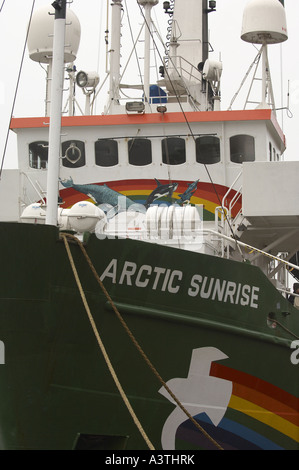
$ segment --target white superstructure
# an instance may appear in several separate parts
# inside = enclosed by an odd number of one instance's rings
[[[158,223],[145,215],[150,206],[164,201],[175,203],[182,208],[189,204],[202,207],[201,243],[197,243],[196,250],[212,255],[241,260],[247,258],[260,265],[263,270],[280,285],[284,285],[286,279],[285,264],[279,265],[279,257],[289,260],[298,249],[299,213],[295,203],[298,191],[293,177],[299,170],[299,162],[284,162],[285,138],[277,122],[267,50],[272,44],[287,40],[285,11],[279,0],[251,0],[245,9],[241,34],[243,41],[261,44],[260,54],[262,70],[261,93],[256,109],[222,111],[220,107],[222,63],[209,58],[207,52],[207,20],[209,14],[215,14],[215,2],[204,0],[190,0],[187,7],[191,14],[186,15],[186,1],[164,2],[164,8],[169,17],[169,47],[165,49],[161,64],[161,76],[157,83],[152,83],[151,68],[151,49],[155,43],[152,9],[162,7],[157,0],[137,0],[142,13],[144,51],[141,81],[131,84],[124,83],[120,65],[122,28],[124,5],[123,0],[113,0],[111,22],[109,91],[103,113],[93,116],[90,98],[102,86],[96,73],[75,72],[70,64],[66,64],[68,77],[78,93],[82,89],[86,97],[85,115],[69,115],[62,118],[62,138],[55,152],[60,154],[56,171],[59,179],[60,209],[67,211],[81,201],[96,204],[102,212],[90,215],[91,220],[105,213],[108,219],[100,217],[102,231],[111,235],[115,227],[121,227],[122,235],[142,238],[139,226]],[[46,209],[45,202],[49,193],[48,175],[49,119],[41,118],[12,119],[11,127],[18,136],[19,171],[4,171],[0,189],[10,196],[11,208],[1,202],[1,218],[18,221],[25,207]],[[73,61],[79,46],[80,26],[76,18],[72,16],[73,32],[70,40],[74,45],[67,48],[63,62]],[[39,34],[32,34],[29,49],[33,60],[43,60],[51,49],[50,41],[40,48],[37,43]],[[60,213],[55,201],[55,215],[65,228],[70,212]],[[165,213],[158,218],[171,231],[174,219]],[[243,246],[255,246],[277,258],[261,256]],[[123,102],[123,91],[135,90],[136,98]],[[144,207],[144,211],[131,211],[134,204]],[[124,206],[118,207],[117,196],[124,197]],[[123,216],[122,210],[130,208],[130,217]],[[165,240],[158,237],[156,241],[166,244]],[[74,104],[74,95],[70,95],[70,103]],[[34,24],[40,22],[40,11]],[[127,232],[124,223],[129,220]],[[190,250],[190,244],[186,243],[185,248]]]

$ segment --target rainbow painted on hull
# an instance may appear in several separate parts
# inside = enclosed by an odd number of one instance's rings
[[[122,195],[127,197],[139,204],[145,205],[147,199],[156,187],[156,180],[148,179],[141,180],[128,180],[110,181],[103,183],[92,183],[99,185],[105,184],[111,189]],[[214,220],[215,216],[215,208],[221,204],[222,199],[225,195],[228,188],[221,185],[215,185],[216,189],[211,183],[199,182],[197,188],[190,200],[191,204],[203,205],[204,211],[204,220]],[[60,193],[63,200],[63,208],[70,208],[76,203],[83,200],[92,201],[89,197],[80,193],[72,188],[61,189]],[[179,180],[175,182],[179,184],[176,190],[171,197],[164,197],[156,201],[156,203],[180,203],[180,194],[183,194],[192,182]],[[235,204],[234,211],[236,214],[241,210],[241,199]],[[159,180],[163,184],[168,184],[167,180]],[[233,197],[235,193],[233,190],[230,197]]]
[[[299,399],[281,389],[253,376],[227,367],[213,362],[210,375],[232,381],[233,385],[233,390],[226,414],[217,427],[214,426],[206,414],[198,414],[195,418],[204,429],[226,450],[271,450],[298,449],[299,437]],[[189,420],[180,426],[177,432],[177,438],[183,445],[187,443],[189,449],[191,444],[195,449],[199,447],[203,449],[213,449],[212,445],[204,436],[199,434],[195,427]]]

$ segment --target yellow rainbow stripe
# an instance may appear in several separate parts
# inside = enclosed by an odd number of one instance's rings
[[[249,401],[239,397],[232,395],[231,399],[229,403],[228,407],[243,413],[284,434],[292,439],[297,442],[299,442],[299,427],[293,424],[281,417]]]

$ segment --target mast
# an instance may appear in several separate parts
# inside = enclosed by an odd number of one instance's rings
[[[206,4],[206,0],[189,0],[187,3],[186,0],[176,0],[174,6],[174,10],[172,26],[172,40],[176,41],[178,46],[176,53],[194,66],[197,67],[199,63],[203,61],[202,53],[203,55],[203,12],[207,9]]]
[[[53,53],[51,93],[51,110],[50,115],[49,146],[48,170],[47,179],[47,201],[46,224],[57,226],[58,210],[58,191],[60,146],[61,132],[61,115],[63,91],[64,67],[66,12],[66,0],[56,0],[52,5],[55,10]]]
[[[249,43],[262,45],[260,53],[260,57],[262,57],[262,94],[260,103],[257,105],[261,108],[266,108],[271,107],[275,113],[275,107],[269,63],[268,58],[268,46],[281,43],[288,39],[286,19],[286,15],[283,2],[275,0],[264,0],[257,2],[254,0],[250,0],[244,9],[241,35],[241,39]],[[250,88],[245,106],[249,102],[248,97],[251,90]],[[252,81],[256,79],[255,74]]]
[[[206,110],[213,109],[214,104],[208,93],[208,86],[206,82],[213,75],[213,71],[209,70],[209,77],[205,77],[203,73],[204,67],[208,61],[209,53],[208,20],[208,14],[215,11],[217,1],[207,0],[176,0],[174,6],[168,66],[168,74],[172,83],[168,84],[166,78],[166,86],[171,96],[175,90],[176,94],[183,95],[188,98],[193,110]],[[221,68],[219,63],[217,70]]]
[[[112,24],[111,39],[110,62],[110,76],[109,99],[109,107],[115,105],[119,105],[119,100],[120,96],[119,92],[120,80],[120,68],[121,46],[120,37],[121,39],[121,24],[122,4],[122,0],[113,0],[112,7]]]
[[[203,16],[202,25],[202,61],[203,63],[208,59],[209,55],[209,42],[208,21],[208,0],[203,0],[202,5],[202,18]]]
[[[144,71],[144,95],[145,103],[150,103],[150,39],[151,17],[151,11],[152,5],[148,2],[144,4],[145,16],[146,25],[145,26],[145,48]]]
[[[145,44],[144,49],[145,53],[144,62],[144,99],[146,104],[150,104],[150,59],[151,37],[151,28],[152,24],[151,11],[153,7],[159,3],[159,0],[138,0],[139,5],[143,6],[144,10],[145,26]]]

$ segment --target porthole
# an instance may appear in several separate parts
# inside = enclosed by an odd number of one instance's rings
[[[72,140],[62,143],[62,158],[63,166],[69,168],[80,168],[86,164],[85,153],[85,144],[81,141]]]

